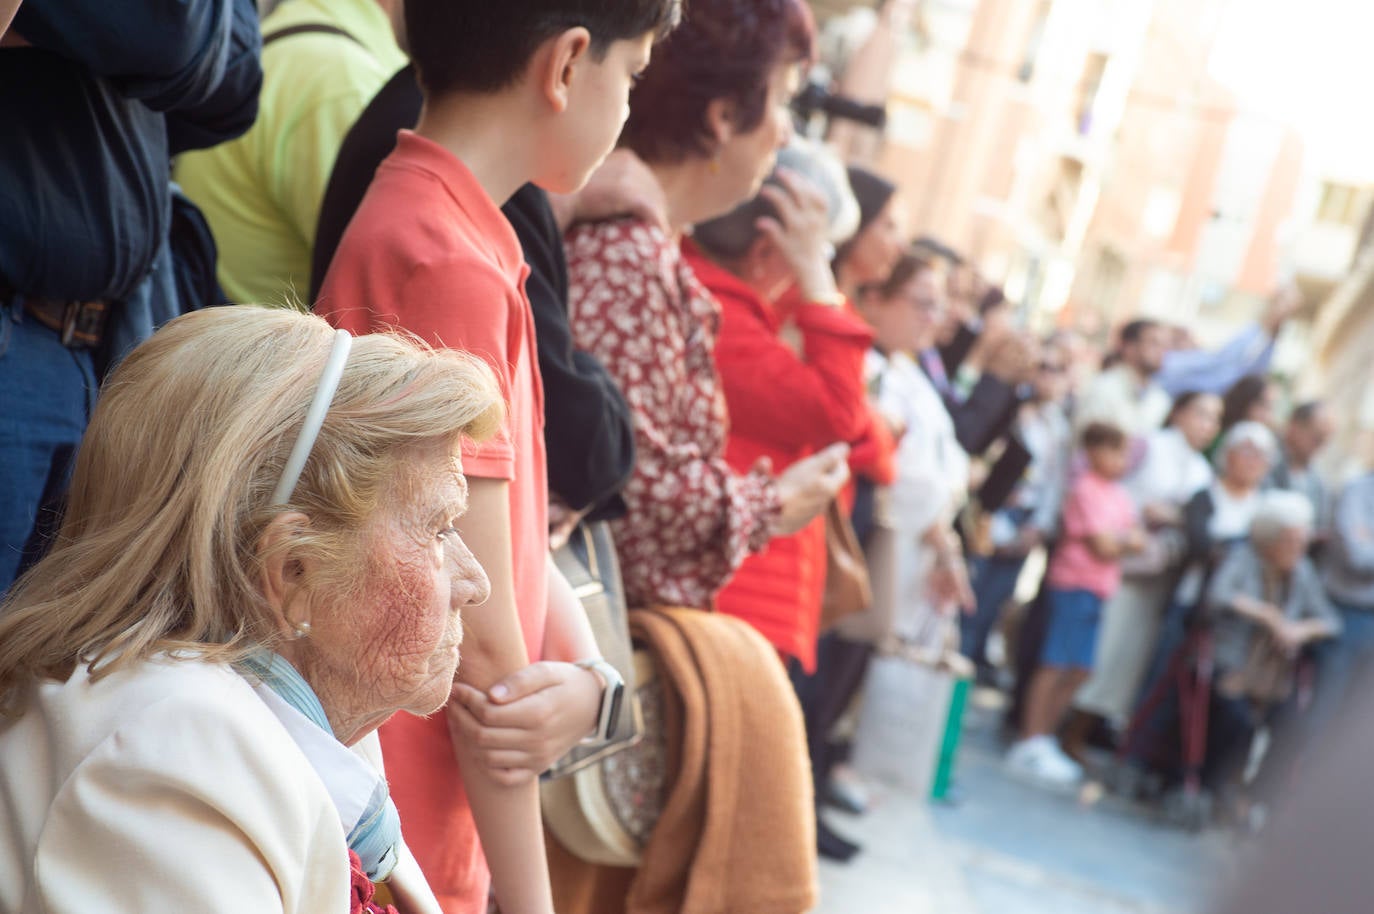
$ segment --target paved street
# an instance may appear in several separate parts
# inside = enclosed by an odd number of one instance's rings
[[[1108,914],[1205,914],[1210,896],[1227,880],[1237,853],[1229,837],[1215,831],[1196,836],[1154,822],[1142,811],[1109,798],[1087,806],[1075,796],[1055,795],[1010,779],[1003,769],[996,731],[995,693],[979,692],[969,710],[958,768],[959,802],[933,806],[915,797],[893,792],[882,793],[875,809],[863,818],[827,813],[837,829],[863,843],[866,851],[848,866],[822,864],[822,901],[817,914]]]

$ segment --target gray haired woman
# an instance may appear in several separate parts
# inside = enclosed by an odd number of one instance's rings
[[[1234,547],[1210,580],[1202,606],[1213,626],[1215,670],[1205,778],[1214,788],[1233,785],[1246,758],[1254,732],[1272,719],[1294,694],[1296,660],[1311,643],[1339,635],[1341,620],[1324,593],[1322,582],[1307,556],[1313,518],[1311,505],[1301,494],[1279,491],[1264,492],[1249,526],[1249,541]]]

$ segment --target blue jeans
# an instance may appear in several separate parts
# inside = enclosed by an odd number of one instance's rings
[[[1311,711],[1311,731],[1317,735],[1333,720],[1347,708],[1352,700],[1358,697],[1352,688],[1374,665],[1374,607],[1355,607],[1332,600],[1333,604],[1342,616],[1343,630],[1340,637],[1319,647],[1317,687]]]
[[[26,556],[32,561],[40,547],[33,536],[40,509],[50,510],[66,490],[76,449],[89,421],[97,388],[91,353],[62,347],[58,335],[9,302],[0,302],[0,468],[0,586],[0,594],[10,587]]]
[[[1040,658],[1042,666],[1063,669],[1092,670],[1104,600],[1099,594],[1083,589],[1061,589],[1051,587],[1048,591],[1051,615]]]
[[[961,636],[961,653],[980,666],[986,666],[986,645],[988,637],[996,625],[1003,607],[1014,594],[1017,582],[1026,561],[1026,556],[1004,557],[994,555],[975,559],[971,567],[972,577],[971,583],[976,603],[975,613],[960,618]]]

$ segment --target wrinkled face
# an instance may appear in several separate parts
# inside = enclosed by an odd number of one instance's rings
[[[1191,448],[1200,452],[1207,448],[1219,433],[1223,406],[1221,398],[1211,394],[1196,397],[1175,416],[1174,424],[1180,431]]]
[[[360,534],[359,581],[351,593],[313,612],[304,666],[330,717],[387,715],[399,710],[428,715],[447,701],[459,659],[462,608],[483,602],[490,592],[487,577],[453,527],[466,508],[467,489],[457,452],[433,445],[413,448],[399,460],[396,474],[386,489],[379,512]]]
[[[1286,573],[1292,572],[1307,551],[1310,539],[1309,531],[1304,527],[1291,527],[1285,529],[1273,540],[1268,543],[1260,550],[1262,559],[1269,565],[1279,572]]]
[[[639,38],[613,42],[601,59],[589,52],[574,64],[574,76],[569,89],[568,104],[560,119],[560,129],[550,174],[541,177],[539,184],[546,189],[558,193],[571,193],[580,189],[613,149],[629,115],[629,94],[636,78],[648,66],[654,35],[647,33]]]
[[[734,132],[718,146],[714,160],[719,186],[713,200],[719,208],[712,216],[721,214],[756,196],[775,166],[778,151],[790,141],[793,131],[789,101],[796,94],[800,81],[800,66],[794,62],[776,66],[769,77],[764,114],[758,125],[748,132]]]
[[[905,231],[901,205],[895,195],[890,198],[870,224],[854,237],[846,251],[845,264],[859,286],[882,282],[890,275],[902,253],[905,242]]]
[[[1267,476],[1271,468],[1269,459],[1262,449],[1246,440],[1233,445],[1226,455],[1223,474],[1227,482],[1237,488],[1245,490],[1257,488]]]

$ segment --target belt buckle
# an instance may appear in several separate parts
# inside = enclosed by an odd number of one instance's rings
[[[69,347],[75,332],[78,315],[82,304],[75,300],[66,302],[60,337],[61,342],[64,347]]]
[[[61,344],[70,348],[92,348],[99,344],[102,337],[106,311],[106,303],[98,301],[73,301],[65,302],[60,333]]]

